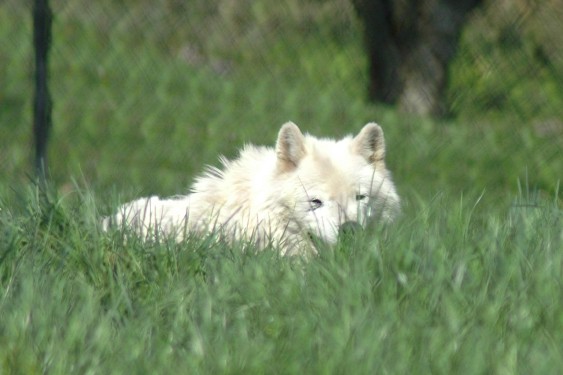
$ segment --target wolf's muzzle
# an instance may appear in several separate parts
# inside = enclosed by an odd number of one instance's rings
[[[355,221],[345,221],[339,228],[339,237],[352,237],[354,236],[363,230],[362,226],[357,222]]]

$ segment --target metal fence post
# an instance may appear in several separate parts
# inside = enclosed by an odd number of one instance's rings
[[[36,176],[42,183],[46,183],[47,167],[46,156],[48,135],[52,124],[52,103],[48,87],[48,51],[51,40],[51,34],[52,14],[47,0],[34,0],[33,16],[34,30],[35,70],[35,87],[34,110],[34,140],[35,150],[34,163]]]

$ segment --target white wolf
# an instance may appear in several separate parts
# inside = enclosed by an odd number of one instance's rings
[[[189,195],[161,199],[155,196],[141,199],[122,205],[114,217],[104,219],[104,230],[113,224],[130,228],[144,239],[155,239],[159,236],[174,236],[179,242],[188,233],[215,233],[230,241],[249,241],[262,248],[270,244],[277,245],[283,254],[291,255],[316,252],[314,242],[318,239],[329,244],[334,244],[343,228],[365,227],[369,220],[391,221],[399,212],[399,198],[384,161],[385,147],[383,130],[375,123],[367,123],[356,137],[348,136],[338,141],[303,135],[297,125],[289,121],[281,127],[275,149],[246,145],[236,161],[220,157],[223,168],[210,167],[195,180]]]

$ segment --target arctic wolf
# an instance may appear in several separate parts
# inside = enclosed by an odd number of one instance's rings
[[[260,248],[272,244],[288,255],[314,253],[316,240],[334,245],[341,230],[365,227],[369,221],[390,222],[399,212],[399,198],[384,161],[385,147],[383,130],[375,123],[367,123],[355,137],[347,136],[341,140],[321,139],[302,133],[295,123],[289,122],[281,126],[275,148],[246,145],[234,161],[221,157],[222,169],[210,167],[196,179],[188,195],[162,199],[156,196],[139,199],[121,206],[115,216],[104,220],[105,230],[111,225],[130,228],[145,240],[156,239],[162,236],[172,236],[180,242],[188,233],[213,233],[228,241],[250,241]]]

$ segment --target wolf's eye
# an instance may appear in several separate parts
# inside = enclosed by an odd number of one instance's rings
[[[367,195],[365,194],[356,194],[356,201],[361,201],[367,198]]]
[[[315,198],[316,199],[312,199],[308,202],[310,203],[310,208],[311,210],[315,210],[323,205],[323,201],[319,199]]]

